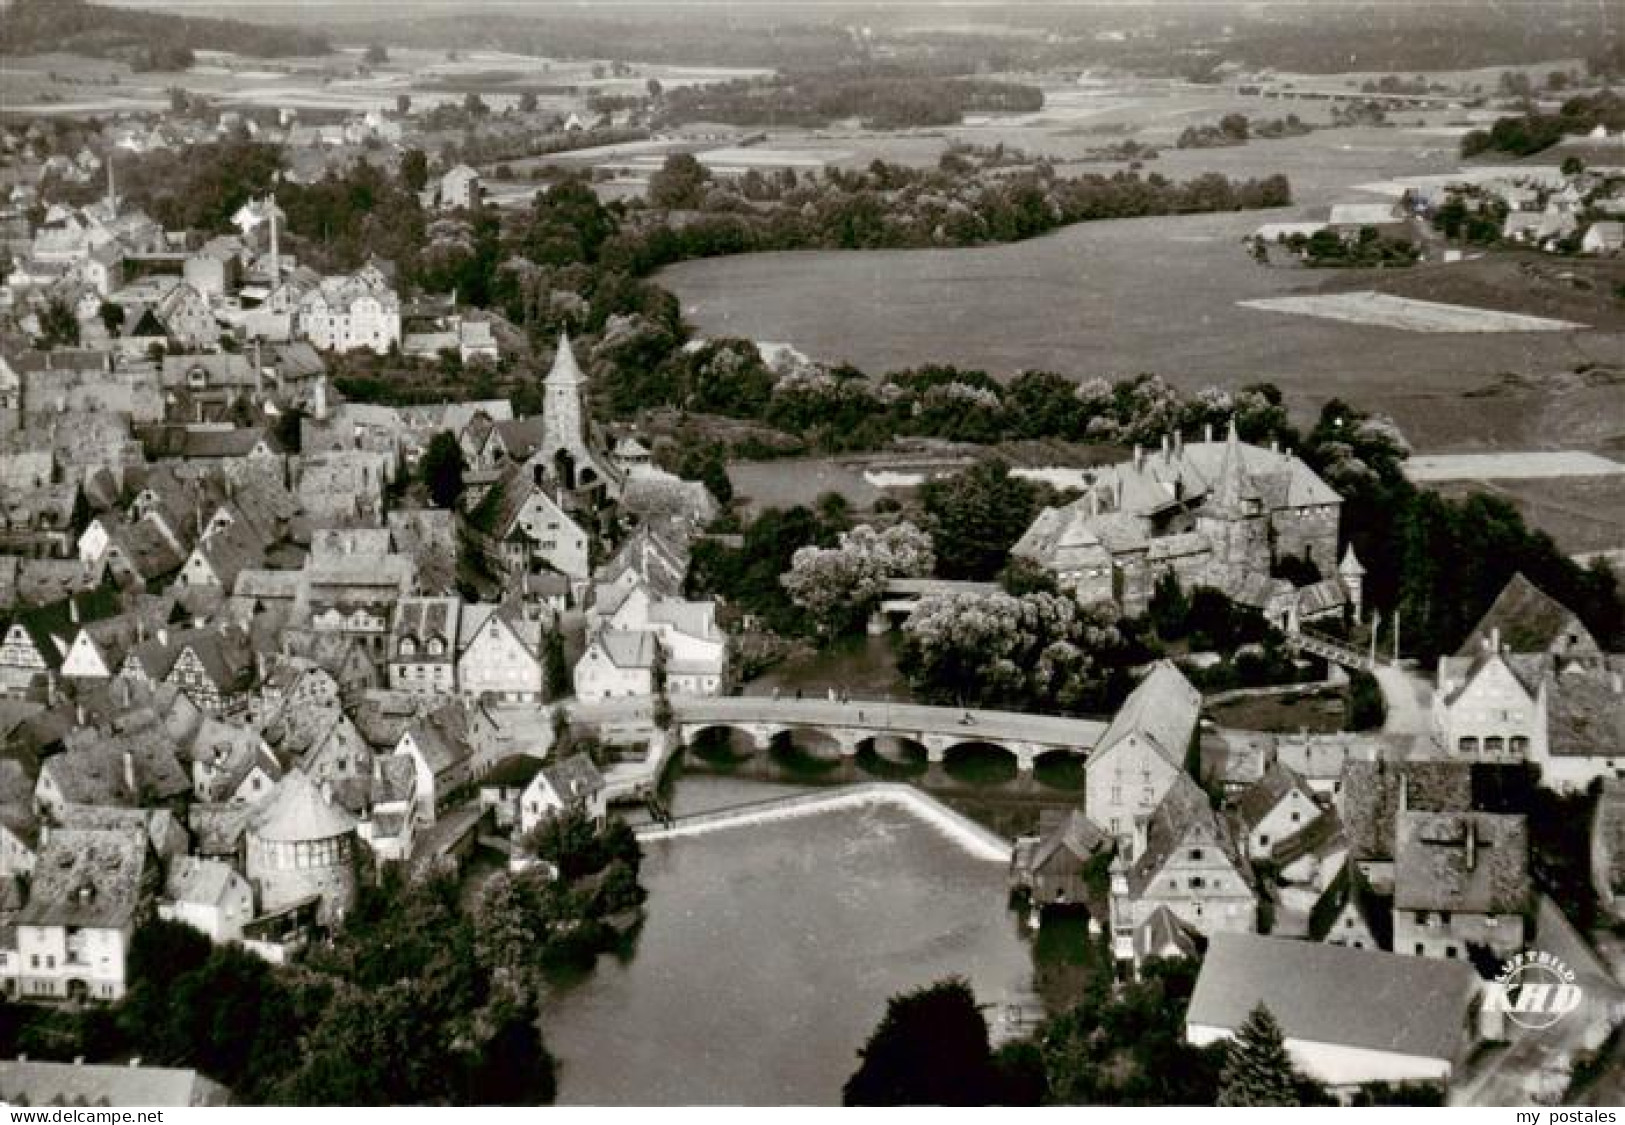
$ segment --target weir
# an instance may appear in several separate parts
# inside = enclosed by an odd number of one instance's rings
[[[637,839],[646,842],[681,838],[849,808],[886,804],[906,810],[928,823],[974,858],[1005,865],[1010,860],[1011,842],[909,785],[874,781],[824,792],[801,794],[682,818],[669,826],[649,826],[636,830]]]

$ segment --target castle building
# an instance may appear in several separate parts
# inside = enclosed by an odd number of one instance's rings
[[[1132,460],[1100,469],[1082,498],[1064,507],[1044,509],[1014,547],[1011,554],[1032,560],[1054,575],[1059,585],[1083,602],[1112,601],[1129,616],[1145,612],[1159,578],[1170,573],[1186,591],[1208,585],[1282,623],[1338,613],[1358,602],[1359,562],[1349,552],[1339,564],[1338,547],[1341,498],[1299,458],[1290,453],[1241,442],[1232,421],[1226,439],[1185,444],[1181,435],[1164,439],[1160,453],[1137,450]],[[1314,565],[1324,577],[1300,589],[1270,572],[1288,558]]]

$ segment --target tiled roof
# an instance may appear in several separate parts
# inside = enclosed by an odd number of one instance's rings
[[[1524,816],[1469,812],[1437,813],[1405,812],[1399,816],[1395,865],[1395,908],[1491,914],[1523,913],[1530,905],[1529,851],[1527,825]]]
[[[20,925],[99,927],[123,927],[131,922],[139,904],[148,845],[147,835],[139,830],[58,829],[51,834],[36,863],[28,904],[17,918]]]
[[[341,805],[324,799],[313,781],[301,771],[296,769],[284,776],[271,796],[256,809],[248,831],[259,839],[280,842],[300,842],[327,839],[344,835],[354,830],[357,821]]]
[[[1242,879],[1251,880],[1251,868],[1239,853],[1227,822],[1212,806],[1205,792],[1187,774],[1179,774],[1146,824],[1144,847],[1131,864],[1128,880],[1131,893],[1138,898],[1159,874],[1171,856],[1182,847],[1198,845],[1216,848],[1227,857]]]
[[[586,754],[577,754],[550,765],[544,765],[540,772],[553,792],[565,800],[588,799],[603,789],[604,779],[596,766]]]
[[[230,1104],[230,1091],[192,1069],[152,1067],[132,1064],[100,1065],[76,1063],[17,1060],[0,1060],[0,1099],[12,1105],[59,1106],[152,1107],[220,1106]]]
[[[1388,762],[1380,759],[1373,761],[1350,760],[1345,763],[1338,800],[1353,859],[1386,859],[1394,856],[1398,818],[1402,803],[1407,810],[1435,812],[1466,812],[1472,804],[1471,765],[1463,762],[1437,761]]]
[[[1133,732],[1146,735],[1175,767],[1183,768],[1186,752],[1201,709],[1201,695],[1171,662],[1164,660],[1156,663],[1119,708],[1093,753],[1098,755]]]
[[[1212,936],[1186,1017],[1187,1026],[1237,1030],[1259,1003],[1269,1008],[1286,1038],[1421,1058],[1456,1060],[1467,1033],[1467,1013],[1478,993],[1477,977],[1468,963],[1398,955],[1266,936],[1220,933]]]
[[[171,902],[211,906],[220,906],[226,904],[228,893],[241,878],[232,867],[221,861],[188,856],[179,856],[172,860],[166,877],[164,895]]]
[[[1255,827],[1293,790],[1298,790],[1313,802],[1313,794],[1304,779],[1289,768],[1277,762],[1269,768],[1259,782],[1248,788],[1237,803],[1236,814],[1241,825],[1248,831]]]
[[[1485,651],[1492,636],[1498,633],[1502,648],[1515,654],[1550,652],[1567,631],[1574,630],[1581,634],[1582,649],[1593,654],[1598,651],[1595,641],[1579,622],[1573,612],[1537,587],[1520,572],[1513,576],[1457,652],[1461,657],[1476,657]]]

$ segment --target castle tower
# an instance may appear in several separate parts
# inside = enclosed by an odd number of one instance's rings
[[[356,889],[356,818],[321,792],[307,775],[296,768],[284,776],[267,802],[255,813],[246,830],[246,872],[262,913],[273,912],[314,896],[319,897],[318,918],[324,923],[336,922],[353,905]]]
[[[1356,555],[1351,541],[1347,547],[1338,567],[1338,573],[1347,592],[1352,606],[1355,620],[1359,620],[1363,609],[1363,578],[1366,572]]]
[[[1219,563],[1267,573],[1271,562],[1268,516],[1261,492],[1246,472],[1244,452],[1232,417],[1217,473],[1198,516],[1197,527],[1212,545]]]

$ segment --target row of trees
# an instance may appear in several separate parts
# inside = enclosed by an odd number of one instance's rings
[[[1475,129],[1464,135],[1460,143],[1463,158],[1487,153],[1504,153],[1517,156],[1529,155],[1551,147],[1566,136],[1584,134],[1601,125],[1613,134],[1625,128],[1625,98],[1612,90],[1606,89],[1595,94],[1574,96],[1565,101],[1556,114],[1546,114],[1533,111],[1497,119],[1489,130]]]
[[[1043,107],[1043,93],[1038,88],[1006,81],[909,75],[862,76],[847,72],[794,74],[675,88],[665,94],[659,115],[663,123],[722,122],[742,126],[786,126],[821,127],[841,119],[859,117],[867,129],[894,129],[960,124],[966,112],[1035,112]]]

